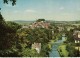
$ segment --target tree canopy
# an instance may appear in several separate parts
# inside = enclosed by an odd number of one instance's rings
[[[16,0],[3,0],[4,3],[8,4],[9,2],[10,1],[14,7],[15,4],[16,6]]]
[[[38,19],[37,22],[44,21],[46,20],[44,19]]]

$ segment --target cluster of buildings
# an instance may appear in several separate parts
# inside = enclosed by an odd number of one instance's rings
[[[28,26],[33,29],[36,28],[44,28],[48,29],[50,25],[50,23],[43,21],[39,21],[41,22],[35,22],[31,24],[33,25]]]
[[[41,21],[39,22],[34,22],[30,25],[29,26],[25,25],[22,26],[22,28],[29,28],[33,29],[38,28],[44,28],[48,29],[50,25],[51,24],[45,21]]]

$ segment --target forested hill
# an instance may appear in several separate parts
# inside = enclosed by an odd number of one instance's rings
[[[15,22],[22,25],[28,25],[34,22],[35,21],[31,21],[21,20],[15,20],[11,22]]]

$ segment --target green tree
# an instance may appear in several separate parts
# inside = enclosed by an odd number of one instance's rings
[[[11,28],[14,30],[16,30],[16,31],[21,28],[21,25],[18,24],[14,22],[8,21],[5,23]]]
[[[36,28],[32,30],[28,33],[29,35],[28,34],[27,39],[32,43],[36,42],[40,43],[38,42],[43,43],[47,43],[49,40],[49,36],[48,38],[49,34],[45,31],[47,30],[48,31],[47,29],[43,29],[39,28],[41,29]]]
[[[23,49],[22,54],[21,52],[22,56],[27,57],[38,57],[39,55],[35,49],[31,49],[25,48],[27,49]]]
[[[16,41],[16,31],[18,30],[13,30],[13,27],[11,27],[8,25],[6,23],[3,18],[1,14],[0,15],[0,56],[7,56],[11,53],[8,51],[11,51],[12,47],[15,45]]]
[[[16,6],[16,0],[2,0],[4,1],[4,3],[8,4],[10,2],[8,1],[12,2],[13,7],[15,4]]]
[[[66,32],[67,40],[69,42],[74,42],[73,31],[73,29],[71,29],[71,30]]]
[[[44,19],[38,19],[37,22],[44,21],[46,20]]]
[[[73,45],[72,44],[74,43],[70,44],[71,43],[67,44],[66,49],[69,53],[69,57],[75,57],[76,55],[76,51]]]

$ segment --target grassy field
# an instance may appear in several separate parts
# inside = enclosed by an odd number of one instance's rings
[[[59,46],[58,50],[61,56],[64,57],[68,57],[68,53],[69,54],[67,50],[66,49],[66,45],[63,44]]]

